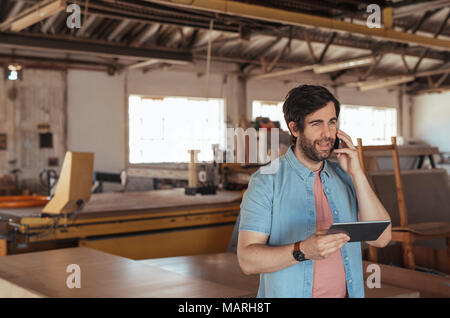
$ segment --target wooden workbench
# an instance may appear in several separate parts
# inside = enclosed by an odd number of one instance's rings
[[[88,246],[114,254],[135,259],[220,252],[225,251],[240,208],[241,191],[218,191],[217,195],[204,195],[188,196],[184,194],[184,189],[172,189],[141,192],[111,193],[93,194],[90,200],[76,217],[49,218],[42,215],[41,208],[7,209],[0,209],[0,216],[2,220],[3,234],[8,236],[8,244],[0,242],[0,252],[5,245],[3,255],[39,250],[39,246],[46,244],[45,249],[59,247],[63,244],[75,244],[69,246]],[[184,246],[178,244],[182,239]],[[54,243],[54,247],[48,245]]]
[[[87,248],[71,248],[0,257],[0,297],[145,297],[184,298],[188,297],[219,298],[256,297],[259,281],[259,275],[245,275],[241,272],[235,254],[225,253],[135,261]],[[366,297],[419,297],[419,288],[432,290],[434,285],[444,282],[433,275],[387,266],[387,268],[382,267],[382,287],[378,289],[366,289]],[[68,288],[66,282],[71,273],[65,272],[69,264],[77,264],[80,268],[80,288]],[[442,297],[450,297],[449,287],[436,286],[436,291]],[[414,279],[417,284],[426,285],[414,290],[399,285],[409,282]],[[384,282],[388,276],[397,286]],[[368,263],[363,263],[365,268]]]

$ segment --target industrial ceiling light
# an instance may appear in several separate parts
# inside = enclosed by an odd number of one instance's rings
[[[353,86],[358,86],[360,91],[366,91],[379,88],[387,87],[399,84],[410,82],[414,80],[416,76],[396,76],[398,77],[393,77],[385,79],[381,79],[370,81],[354,83],[356,84]]]
[[[8,65],[6,74],[8,80],[18,80],[22,79],[22,66],[19,64],[15,63],[11,63],[9,64]]]
[[[316,65],[313,69],[314,73],[319,74],[332,72],[347,69],[363,66],[373,64],[375,61],[375,57],[371,56],[367,57],[362,57],[344,61],[322,65]]]

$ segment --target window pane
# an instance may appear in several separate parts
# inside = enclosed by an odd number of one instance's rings
[[[154,98],[144,98],[134,95],[129,95],[129,160],[132,164],[142,163],[175,162],[187,162],[191,159],[187,151],[193,149],[200,150],[198,161],[209,161],[213,160],[212,144],[219,144],[220,148],[225,148],[225,126],[224,101],[220,99],[203,99],[167,97],[158,99]]]
[[[353,138],[353,142],[356,142],[356,138],[362,138],[364,145],[372,145],[391,144],[391,137],[397,135],[397,110],[394,108],[388,108],[364,106],[342,105],[339,117],[339,128],[348,134]]]

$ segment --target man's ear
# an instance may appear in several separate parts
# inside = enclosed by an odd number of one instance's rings
[[[290,131],[292,135],[298,138],[299,137],[299,133],[297,125],[295,122],[291,121],[292,122],[289,122],[288,126]]]

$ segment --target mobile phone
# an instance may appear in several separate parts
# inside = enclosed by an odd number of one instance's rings
[[[336,137],[333,149],[338,149],[340,144],[340,139],[337,137]]]

